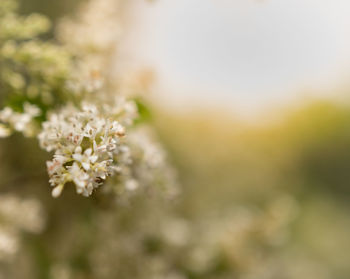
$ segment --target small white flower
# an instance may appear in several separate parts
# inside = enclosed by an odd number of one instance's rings
[[[90,148],[86,149],[83,154],[81,154],[82,150],[82,149],[79,145],[76,149],[74,154],[72,155],[73,159],[74,159],[82,164],[83,168],[87,171],[91,168],[91,164],[95,163],[97,161],[98,157],[97,155],[92,155],[92,149]]]
[[[55,187],[52,191],[52,197],[56,198],[60,196],[63,190],[64,186],[65,185],[60,184],[59,185]]]
[[[87,185],[89,177],[89,175],[80,168],[77,163],[74,163],[68,170],[72,177],[74,182],[78,187],[79,188],[83,188]]]
[[[13,111],[10,107],[6,107],[1,111],[0,112],[0,120],[4,122],[9,122],[9,121],[11,118],[14,112]]]
[[[139,187],[139,183],[134,179],[130,179],[128,180],[127,180],[125,184],[125,188],[130,191],[134,191]]]
[[[41,110],[36,106],[29,103],[25,103],[23,107],[24,109],[24,113],[32,117],[35,117],[40,115],[41,114]]]

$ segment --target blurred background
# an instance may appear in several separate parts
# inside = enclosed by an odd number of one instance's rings
[[[152,109],[148,120],[156,125],[159,135],[170,154],[171,159],[177,169],[183,193],[182,200],[177,209],[178,213],[189,220],[213,218],[244,208],[251,210],[261,210],[278,200],[282,205],[293,204],[293,217],[282,249],[277,259],[293,254],[291,263],[295,268],[296,278],[349,278],[350,274],[350,105],[349,101],[350,49],[350,2],[346,0],[282,0],[159,0],[155,1],[131,0],[123,6],[124,31],[116,68],[126,70],[133,77],[138,76],[138,89],[145,93],[144,98]],[[22,0],[21,9],[22,13],[41,12],[56,20],[63,15],[74,14],[79,1]],[[296,273],[298,268],[305,273]]]

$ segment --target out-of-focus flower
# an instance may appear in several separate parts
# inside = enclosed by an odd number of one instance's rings
[[[87,4],[82,6],[78,18],[73,19],[67,18],[61,21],[58,30],[58,37],[70,48],[79,55],[82,53],[89,53],[92,55],[95,53],[105,53],[114,49],[120,36],[121,30],[119,22],[118,23],[119,17],[118,1],[110,0],[102,0],[96,1],[90,0]]]
[[[2,124],[0,124],[0,137],[7,137],[11,134],[11,130],[9,128]]]
[[[19,249],[20,236],[20,232],[39,233],[43,230],[45,223],[45,219],[41,205],[36,199],[22,199],[10,194],[6,194],[0,195],[0,261],[9,261],[16,254]]]
[[[10,107],[6,107],[0,111],[0,121],[6,124],[8,128],[2,123],[2,135],[7,136],[11,134],[11,129],[22,133],[27,136],[33,136],[38,129],[37,125],[33,122],[34,118],[40,115],[41,113],[40,109],[36,106],[29,103],[24,103],[23,109],[23,113],[13,111]]]

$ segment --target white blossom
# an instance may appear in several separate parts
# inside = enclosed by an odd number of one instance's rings
[[[42,148],[48,151],[55,151],[53,160],[47,162],[48,172],[50,179],[50,184],[55,187],[52,194],[56,197],[60,195],[66,182],[74,182],[77,193],[87,196],[91,195],[94,189],[100,186],[107,177],[117,172],[118,166],[127,163],[127,156],[120,156],[121,153],[126,153],[125,142],[124,144],[125,129],[123,125],[117,120],[115,115],[107,113],[102,114],[96,106],[88,103],[84,103],[81,110],[72,106],[67,106],[59,112],[51,115],[49,121],[43,123],[43,130],[38,136]]]
[[[0,127],[0,133],[2,137],[10,135],[11,128],[12,129],[19,132],[23,132],[25,135],[29,136],[33,135],[35,129],[32,122],[34,118],[41,114],[41,110],[36,106],[29,103],[24,103],[23,108],[23,113],[14,111],[11,107],[6,107],[0,111],[0,121],[7,125],[2,124]]]

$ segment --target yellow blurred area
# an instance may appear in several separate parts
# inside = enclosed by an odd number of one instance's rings
[[[171,155],[177,166],[183,187],[185,204],[184,210],[189,216],[209,215],[213,212],[222,212],[237,204],[261,206],[281,195],[287,194],[296,198],[299,208],[293,231],[293,245],[300,246],[308,253],[324,261],[327,266],[334,268],[341,274],[349,274],[350,244],[348,240],[350,233],[349,207],[350,155],[350,106],[323,100],[315,100],[303,105],[288,107],[276,114],[270,121],[249,123],[237,120],[221,111],[196,111],[186,114],[176,115],[158,111],[154,118],[163,139],[171,151]]]

